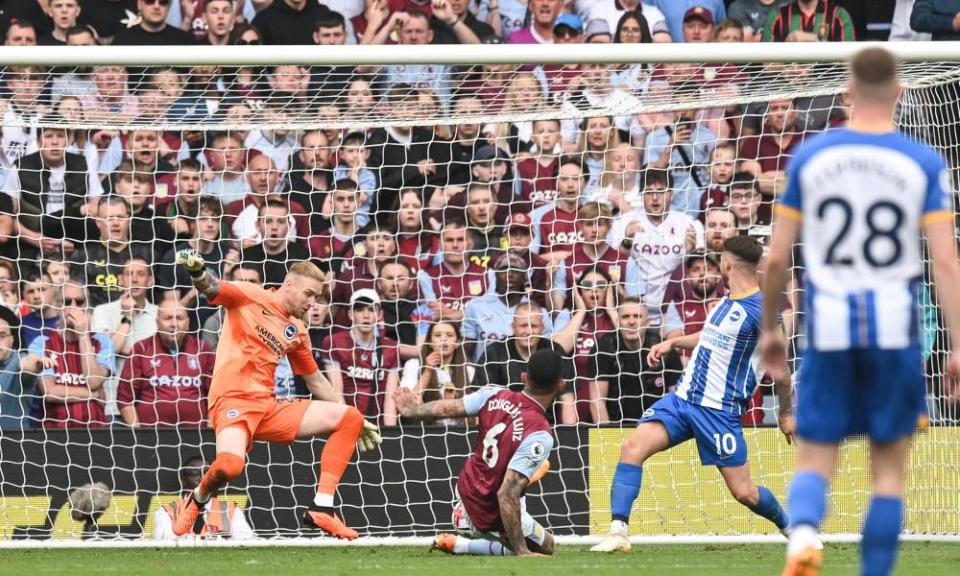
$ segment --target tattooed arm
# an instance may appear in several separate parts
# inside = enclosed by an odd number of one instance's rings
[[[511,547],[516,556],[540,555],[529,550],[526,539],[523,534],[521,523],[521,499],[529,483],[529,479],[515,470],[508,469],[497,495],[502,523]]]
[[[419,396],[407,388],[398,387],[393,396],[398,415],[407,420],[417,421],[426,420],[432,421],[447,418],[462,418],[468,416],[464,403],[462,399],[433,401],[424,404]]]

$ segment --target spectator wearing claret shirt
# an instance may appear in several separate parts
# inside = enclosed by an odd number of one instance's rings
[[[392,219],[391,227],[396,233],[399,254],[417,271],[430,266],[439,248],[439,238],[437,233],[426,226],[424,206],[422,192],[416,189],[404,189],[398,197],[398,203],[390,212],[395,215]]]
[[[520,182],[520,193],[523,203],[516,206],[515,212],[528,212],[545,204],[554,202],[557,198],[556,179],[559,166],[559,157],[562,150],[561,141],[561,122],[557,120],[535,120],[532,125],[531,143],[531,157],[524,158],[517,163],[517,171]]]
[[[112,343],[107,335],[93,333],[90,329],[90,316],[87,296],[83,285],[71,281],[63,286],[64,321],[62,328],[48,331],[34,340],[29,347],[29,353],[41,358],[54,359],[55,365],[44,369],[40,375],[44,403],[43,428],[105,428],[108,423],[103,404],[105,397],[103,386],[108,377],[116,373]]]
[[[171,0],[137,0],[137,8],[139,12],[139,22],[135,25],[119,30],[112,43],[116,45],[138,45],[155,46],[192,44],[193,40],[191,36],[182,30],[167,24],[167,19],[169,15]]]
[[[560,262],[570,255],[575,244],[583,240],[576,226],[577,212],[581,195],[588,182],[588,176],[579,155],[569,155],[560,158],[557,179],[557,200],[553,204],[544,206],[532,214],[533,241],[531,250],[540,255],[552,264]]]
[[[596,342],[605,336],[617,332],[618,318],[615,303],[615,284],[604,269],[600,267],[586,268],[576,279],[576,283],[572,288],[574,292],[574,305],[570,323],[578,326],[569,341],[563,344],[572,348],[575,377],[574,400],[578,421],[588,423],[594,422],[594,416],[599,398],[595,397],[588,366],[593,360],[593,352]]]
[[[761,133],[740,140],[739,156],[742,160],[741,169],[751,172],[757,177],[759,189],[764,198],[764,204],[761,208],[761,215],[765,218],[770,218],[772,201],[786,184],[786,165],[793,152],[805,139],[807,134],[798,123],[798,116],[794,102],[788,99],[768,102],[764,117]]]
[[[613,221],[613,214],[609,205],[597,202],[587,202],[578,210],[577,228],[583,240],[574,246],[570,255],[557,267],[553,283],[554,289],[551,295],[554,301],[554,309],[569,308],[574,302],[572,290],[576,279],[580,277],[588,270],[596,268],[601,269],[618,293],[640,296],[643,287],[638,285],[637,279],[628,277],[627,257],[614,247],[610,246],[607,240]]]
[[[488,282],[486,270],[466,257],[468,237],[466,228],[462,221],[447,219],[440,233],[440,243],[442,254],[442,261],[437,265],[421,270],[417,276],[421,298],[428,306],[432,314],[432,320],[462,321],[463,315],[463,306],[470,300],[481,296],[488,291]]]
[[[700,220],[704,223],[707,210],[717,207],[726,207],[729,202],[729,185],[733,178],[736,167],[737,155],[736,144],[724,142],[717,145],[711,153],[710,162],[710,181],[700,199]]]
[[[740,235],[749,235],[755,226],[769,226],[771,222],[768,217],[760,213],[762,202],[762,197],[757,188],[757,180],[751,172],[737,172],[734,176],[730,186],[729,199],[729,209],[734,216],[736,229]]]
[[[659,9],[665,16],[672,40],[676,42],[684,42],[684,17],[689,10],[698,6],[707,9],[715,19],[720,20],[726,19],[726,4],[724,0],[648,0],[649,4]]]
[[[355,256],[333,280],[331,291],[334,320],[334,328],[339,329],[349,327],[348,303],[351,294],[361,289],[374,288],[380,266],[396,257],[397,253],[396,237],[390,229],[374,227],[367,230],[362,242],[357,247]]]
[[[351,180],[341,180],[334,183],[334,191],[330,194],[331,212],[331,227],[321,232],[312,234],[309,241],[309,251],[312,257],[324,262],[329,270],[333,271],[335,275],[340,273],[353,258],[360,243],[355,240],[361,229],[358,222],[358,209],[360,202],[360,193],[355,182]]]
[[[155,335],[134,345],[132,355],[121,370],[117,398],[122,420],[130,427],[161,426],[197,427],[205,425],[207,414],[207,396],[216,358],[212,347],[189,331],[189,316],[186,308],[174,299],[166,299],[159,305],[155,322]]]
[[[381,300],[374,290],[366,289],[355,292],[351,297],[349,304],[350,328],[333,334],[326,339],[322,347],[324,351],[324,370],[334,389],[342,394],[346,403],[356,407],[367,418],[389,427],[397,424],[397,416],[392,396],[399,383],[399,362],[397,344],[394,340],[382,337],[378,332],[378,325],[382,319]]]
[[[529,0],[529,11],[532,19],[530,25],[510,35],[507,39],[507,44],[549,44],[554,42],[554,25],[563,6],[562,0]]]
[[[523,212],[513,214],[506,219],[504,226],[505,233],[503,241],[505,250],[520,257],[524,262],[529,290],[528,294],[532,300],[548,310],[554,309],[551,300],[551,295],[554,289],[553,280],[550,275],[550,266],[549,262],[537,254],[532,253],[530,249],[532,242],[532,221],[529,215]],[[487,275],[492,279],[492,271]]]
[[[663,307],[665,311],[663,333],[669,338],[700,332],[713,305],[727,292],[721,279],[719,264],[715,255],[708,252],[692,253],[673,275],[664,297]],[[684,364],[689,357],[689,353],[681,353]]]
[[[819,0],[796,0],[791,3],[772,11],[768,17],[763,32],[762,40],[776,42],[856,41],[854,23],[846,9],[834,2],[826,2]]]
[[[234,0],[204,0],[202,16],[199,20],[194,18],[195,14],[184,14],[181,27],[185,31],[192,34],[197,43],[205,45],[219,46],[228,45],[236,21],[235,4]],[[188,4],[192,9],[194,5],[191,0]]]
[[[49,4],[49,12],[54,25],[53,29],[50,33],[42,35],[37,41],[37,45],[62,45],[66,44],[68,30],[76,26],[81,10],[79,0],[51,0]]]
[[[547,64],[542,67],[546,79],[549,92],[552,98],[561,98],[574,85],[578,85],[578,80],[582,74],[580,64]],[[553,40],[555,44],[580,44],[584,42],[584,24],[576,14],[562,14],[556,19],[553,30]]]
[[[258,12],[251,24],[260,31],[263,44],[274,45],[312,45],[316,22],[330,9],[323,4],[310,0],[274,0],[269,6]]]

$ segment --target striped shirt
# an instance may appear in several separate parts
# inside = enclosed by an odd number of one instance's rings
[[[775,209],[779,214],[802,221],[802,252],[806,270],[805,285],[807,342],[815,349],[825,351],[872,348],[901,349],[919,344],[918,289],[923,272],[920,237],[922,224],[940,219],[952,219],[949,174],[941,157],[931,149],[897,132],[870,134],[840,128],[803,144],[788,169],[787,189]]]
[[[812,15],[808,16],[801,11],[797,1],[770,13],[763,31],[762,41],[784,42],[792,32],[801,31],[815,34],[820,41],[855,41],[855,27],[849,14],[846,9],[838,5],[837,0],[819,0],[815,11]]]
[[[739,415],[746,411],[747,405],[763,375],[757,345],[760,333],[760,321],[762,313],[762,296],[758,288],[753,291],[743,295],[732,295],[722,298],[707,318],[698,343],[676,389],[677,396],[694,404]]]

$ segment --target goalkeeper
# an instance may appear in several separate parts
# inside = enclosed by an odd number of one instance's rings
[[[342,398],[322,374],[312,356],[309,335],[302,321],[322,291],[324,274],[311,262],[297,262],[291,266],[281,287],[273,292],[256,285],[219,280],[205,270],[202,257],[194,250],[180,250],[175,261],[190,272],[194,286],[212,302],[226,309],[208,401],[210,420],[216,432],[216,458],[194,491],[187,495],[173,524],[173,532],[178,536],[190,532],[209,498],[242,473],[246,455],[255,440],[289,444],[296,440],[329,434],[322,456],[316,497],[301,517],[305,526],[317,528],[338,538],[355,539],[359,535],[343,523],[333,510],[336,488],[357,446],[363,451],[373,449],[381,440],[376,426],[364,420],[359,411],[344,404]],[[316,400],[278,400],[274,393],[274,374],[280,360],[286,354],[295,374],[301,375]]]

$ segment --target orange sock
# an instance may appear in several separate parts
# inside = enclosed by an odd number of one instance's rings
[[[199,486],[199,492],[202,497],[207,498],[216,493],[230,481],[240,476],[244,470],[245,460],[243,457],[230,453],[220,453],[204,476]]]
[[[332,499],[340,480],[356,449],[356,442],[360,435],[363,424],[363,416],[355,407],[348,407],[341,420],[330,435],[323,450],[321,457],[319,482],[318,483],[318,495],[329,496],[328,507],[333,505]]]

